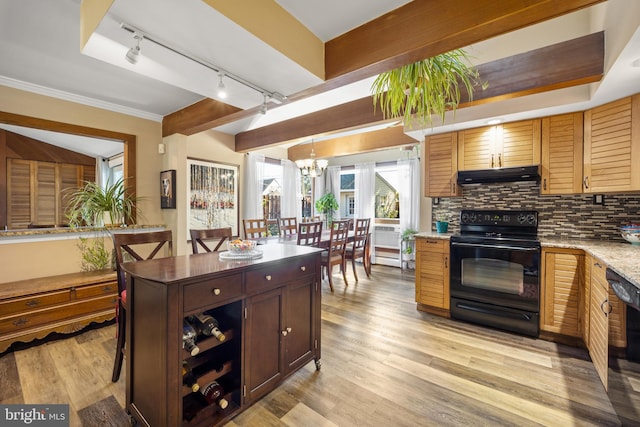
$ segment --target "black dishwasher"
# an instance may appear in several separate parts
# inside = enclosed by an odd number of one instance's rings
[[[640,289],[623,277],[611,269],[607,268],[606,273],[606,279],[616,295],[625,303],[627,308],[626,319],[627,347],[626,352],[627,359],[634,362],[640,362]]]

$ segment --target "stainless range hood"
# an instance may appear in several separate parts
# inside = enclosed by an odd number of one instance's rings
[[[540,181],[540,168],[537,164],[532,166],[502,168],[497,168],[480,170],[458,171],[457,180],[458,185],[464,185],[484,183],[514,182],[525,181]]]

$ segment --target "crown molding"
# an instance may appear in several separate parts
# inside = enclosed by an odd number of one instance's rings
[[[157,122],[162,122],[163,116],[131,108],[126,107],[116,104],[98,100],[91,98],[63,91],[42,86],[3,76],[0,76],[0,84],[9,87],[46,96],[89,106],[119,113]]]

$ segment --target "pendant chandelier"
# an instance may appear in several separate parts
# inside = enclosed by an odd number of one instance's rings
[[[321,159],[316,161],[315,157],[316,157],[313,146],[313,141],[311,142],[312,147],[309,159],[297,160],[295,163],[299,168],[303,176],[309,176],[313,178],[321,176],[328,165],[328,160]]]

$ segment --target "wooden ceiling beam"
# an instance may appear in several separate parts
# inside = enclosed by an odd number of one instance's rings
[[[447,0],[415,0],[402,7],[331,40],[325,44],[325,69],[326,81],[320,85],[287,96],[291,102],[322,93],[397,67],[474,43],[599,3],[605,0],[565,0],[561,2],[549,0],[461,0],[454,2]],[[179,133],[189,135],[259,114],[259,107],[243,110],[210,99],[206,99],[167,116],[163,121],[163,136]],[[268,108],[277,108],[276,104]]]
[[[325,140],[313,143],[313,148],[317,158],[330,158],[340,156],[356,154],[416,144],[416,140],[405,134],[402,126],[398,125],[379,130]],[[309,158],[311,150],[311,144],[300,144],[288,148],[288,159],[294,161]]]
[[[604,0],[565,0],[561,2],[548,0],[458,0],[454,2],[447,0],[416,0],[407,4],[327,42],[325,46],[325,74],[327,80],[353,74],[356,81],[411,63],[475,43],[599,3]]]
[[[604,34],[600,32],[507,58],[489,62],[478,67],[481,79],[486,80],[490,86],[485,90],[476,90],[473,103],[462,103],[460,108],[475,104],[543,92],[597,81],[602,78],[604,66]],[[287,142],[343,130],[371,125],[384,120],[379,108],[374,110],[371,96],[360,99],[288,120],[237,134],[235,150],[239,152],[245,152]]]

